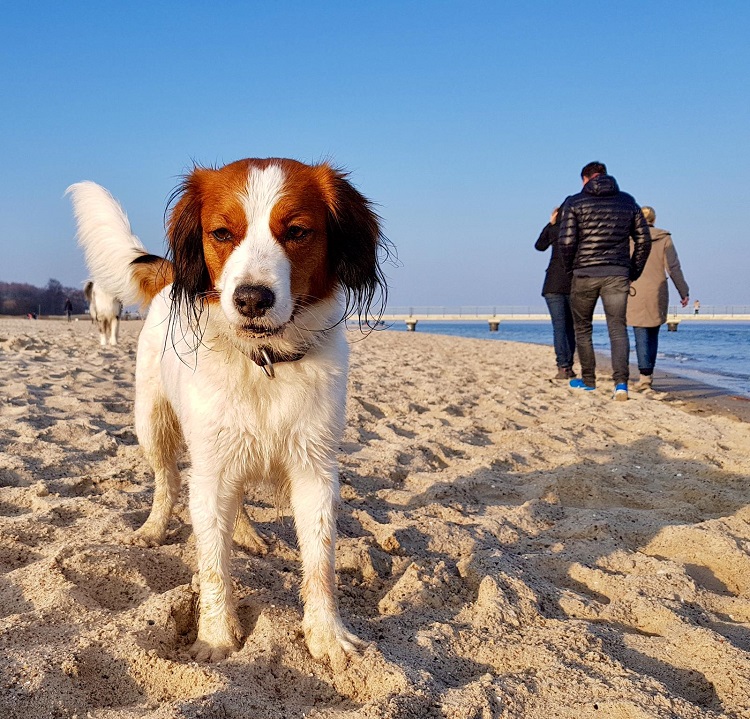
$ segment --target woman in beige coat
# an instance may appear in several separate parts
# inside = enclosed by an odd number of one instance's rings
[[[686,307],[689,299],[689,289],[682,272],[679,260],[669,232],[653,226],[656,216],[653,208],[646,206],[641,208],[649,227],[652,242],[649,256],[643,272],[639,279],[631,284],[631,289],[627,307],[627,324],[634,329],[636,351],[640,373],[640,381],[635,388],[640,390],[652,388],[652,377],[658,349],[658,337],[660,328],[667,320],[669,298],[667,276],[671,278],[681,298],[681,306]]]

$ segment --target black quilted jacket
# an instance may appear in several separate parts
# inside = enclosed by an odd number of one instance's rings
[[[631,195],[621,192],[614,177],[607,175],[599,175],[588,181],[581,192],[566,199],[562,207],[558,245],[568,272],[600,265],[628,267],[631,282],[641,275],[650,251],[651,243],[648,227],[639,207]],[[632,258],[630,251],[630,238],[634,243]]]

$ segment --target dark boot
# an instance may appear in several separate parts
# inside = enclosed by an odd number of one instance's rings
[[[553,379],[558,380],[566,380],[571,379],[576,377],[576,375],[572,368],[566,367],[558,367],[558,371]]]

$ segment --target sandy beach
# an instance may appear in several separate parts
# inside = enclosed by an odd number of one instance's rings
[[[661,392],[613,403],[607,378],[596,393],[579,394],[550,379],[550,347],[392,332],[377,332],[363,341],[353,333],[347,425],[340,452],[341,500],[337,554],[338,586],[343,620],[371,646],[339,673],[309,656],[301,634],[300,575],[294,528],[287,509],[259,490],[247,497],[248,512],[270,544],[265,558],[235,549],[232,569],[246,638],[240,651],[219,664],[195,664],[187,651],[196,634],[192,580],[196,560],[185,496],[166,544],[154,550],[131,546],[127,538],[147,517],[152,495],[152,476],[135,438],[132,415],[138,322],[123,322],[120,347],[102,349],[90,322],[0,320],[0,718],[66,717],[112,719],[351,717],[481,719],[750,717],[750,442],[747,424],[723,405]]]

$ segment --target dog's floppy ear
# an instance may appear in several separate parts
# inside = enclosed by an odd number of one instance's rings
[[[327,227],[330,272],[338,281],[345,293],[347,317],[357,314],[361,323],[369,325],[374,302],[379,305],[378,314],[384,309],[387,295],[387,285],[380,266],[380,252],[388,253],[387,242],[380,229],[380,218],[373,210],[370,202],[348,181],[346,173],[323,165],[323,186],[328,206]]]
[[[169,244],[169,258],[173,265],[173,282],[170,299],[178,306],[184,307],[188,315],[198,317],[202,308],[204,295],[211,287],[211,282],[203,251],[203,236],[201,220],[200,169],[196,168],[173,192],[168,207],[173,205],[167,224],[167,233]]]

